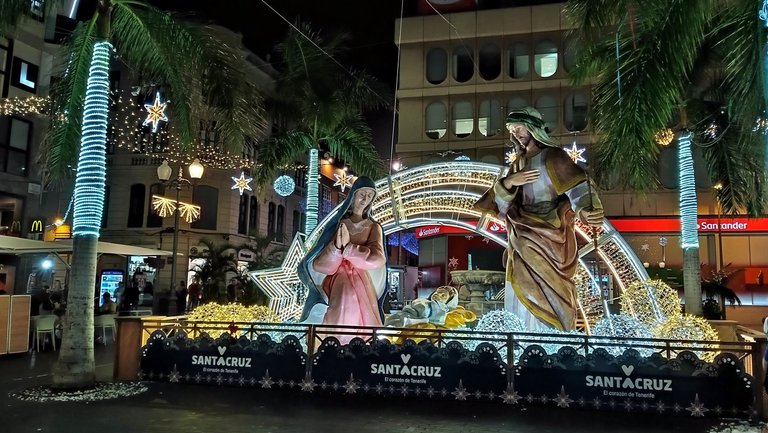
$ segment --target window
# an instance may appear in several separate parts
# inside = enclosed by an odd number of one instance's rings
[[[556,73],[558,65],[558,49],[556,44],[549,40],[545,40],[538,43],[535,48],[534,61],[535,70],[537,75],[543,78],[550,77]]]
[[[427,137],[435,140],[441,138],[445,135],[447,128],[446,129],[447,119],[447,110],[445,104],[438,102],[433,102],[427,106],[425,116],[425,133]]]
[[[583,131],[587,125],[587,118],[588,108],[587,95],[581,91],[567,96],[564,102],[563,111],[565,127],[570,131]]]
[[[321,220],[330,213],[333,208],[332,196],[332,192],[330,188],[326,185],[322,185],[322,199],[320,205],[319,211],[318,220]]]
[[[36,20],[40,22],[44,22],[44,10],[43,8],[44,0],[30,0],[30,6],[29,15]]]
[[[103,211],[102,215],[101,228],[106,228],[108,224],[108,217],[110,197],[110,186],[105,184],[105,189],[104,204]]]
[[[193,193],[193,203],[200,206],[200,218],[191,224],[191,228],[198,229],[213,230],[217,230],[218,188],[202,185],[194,188]]]
[[[285,207],[282,205],[278,205],[277,210],[276,241],[282,243],[284,240],[285,214]]]
[[[276,224],[276,206],[274,202],[270,202],[268,208],[268,226],[267,235],[270,240],[274,240],[275,236]]]
[[[521,109],[530,106],[529,102],[525,98],[517,96],[519,97],[513,97],[508,101],[507,106],[507,112],[517,109]]]
[[[256,159],[258,146],[257,141],[250,137],[246,137],[243,144],[242,156],[244,160],[251,161],[255,161]]]
[[[460,83],[466,82],[471,79],[474,73],[474,66],[473,51],[469,47],[463,46],[455,48],[453,54],[452,71],[454,80]]]
[[[11,174],[25,177],[29,175],[28,165],[29,161],[30,146],[32,131],[32,123],[26,120],[14,117],[11,117],[3,123],[8,128],[5,142],[0,147],[0,169],[5,172]]]
[[[509,47],[507,51],[507,73],[510,78],[518,79],[526,77],[528,75],[530,62],[530,57],[529,48],[527,44],[523,42],[516,42]]]
[[[459,138],[463,138],[468,136],[472,133],[474,120],[473,117],[473,108],[471,103],[467,101],[458,101],[453,107],[453,111],[452,122],[454,135]]]
[[[200,120],[200,127],[199,131],[200,137],[200,143],[206,146],[215,147],[219,142],[219,136],[218,131],[216,125],[216,121],[210,121]]]
[[[292,221],[292,237],[296,237],[294,236],[301,231],[302,223],[301,219],[303,215],[298,210],[294,210],[292,216],[293,216]]]
[[[551,95],[546,95],[539,97],[536,101],[535,108],[541,113],[549,133],[557,129],[559,120],[559,112],[558,101],[556,97]]]
[[[441,48],[433,48],[428,51],[426,58],[426,77],[428,82],[432,84],[441,84],[447,77],[447,52]]]
[[[152,196],[155,195],[163,196],[165,193],[165,188],[163,184],[159,183],[155,183],[150,186],[150,193],[148,199],[149,207],[148,205],[147,220],[146,227],[162,227],[163,223],[163,219],[154,209],[152,205]]]
[[[12,73],[11,80],[11,85],[31,93],[35,94],[37,87],[39,71],[39,67],[38,66],[27,61],[14,56],[12,65],[11,66]]]
[[[146,192],[146,188],[144,184],[133,184],[130,188],[129,205],[127,227],[143,227],[144,208]]]
[[[577,44],[577,39],[570,37],[564,40],[563,59],[564,67],[566,72],[571,72],[575,66],[578,59],[579,46]]]
[[[258,234],[259,215],[258,210],[258,201],[256,196],[250,196],[250,205],[248,223],[248,232],[250,236],[257,236]]]
[[[497,100],[483,100],[480,105],[480,109],[478,121],[478,129],[483,136],[490,137],[494,136],[500,132],[501,128],[501,120],[502,112],[500,104]]]
[[[248,194],[244,194],[240,196],[239,208],[238,221],[238,234],[246,235],[248,231],[248,208],[250,196]]]
[[[481,47],[478,54],[479,60],[479,74],[484,80],[489,81],[496,79],[500,75],[501,67],[501,51],[498,45],[492,43],[488,43]]]

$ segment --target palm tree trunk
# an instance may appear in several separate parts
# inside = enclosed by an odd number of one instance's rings
[[[691,144],[691,132],[683,131],[678,138],[679,187],[680,191],[681,239],[681,246],[683,250],[683,263],[684,293],[686,313],[700,316],[703,312],[701,294],[700,263],[697,220],[698,216],[697,198]]]
[[[318,222],[319,179],[319,167],[318,148],[312,148],[309,153],[308,173],[307,182],[306,216],[305,223],[305,233],[308,237],[316,227]]]
[[[73,230],[74,234],[71,279],[66,316],[64,322],[60,355],[53,369],[53,381],[55,386],[61,388],[81,388],[93,386],[95,379],[95,369],[93,344],[94,334],[93,321],[98,239],[105,197],[106,141],[109,101],[109,67],[112,45],[107,41],[95,42],[88,79],[83,116],[81,141],[74,192]]]

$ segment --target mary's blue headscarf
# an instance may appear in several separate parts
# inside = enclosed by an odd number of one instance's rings
[[[333,242],[342,219],[349,215],[355,194],[360,188],[369,188],[376,189],[374,181],[367,177],[360,175],[352,185],[346,198],[339,206],[338,210],[323,228],[323,230],[314,246],[309,250],[303,260],[298,265],[298,276],[302,282],[309,290],[300,321],[306,321],[313,307],[318,304],[327,304],[322,288],[318,287],[311,276],[310,267],[316,258],[330,242]],[[378,301],[380,315],[383,323],[384,318],[383,305],[387,293],[386,286]],[[363,212],[365,218],[370,220],[370,210],[373,204],[373,199]],[[382,245],[387,246],[383,238]]]

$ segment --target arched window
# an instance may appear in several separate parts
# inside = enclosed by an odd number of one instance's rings
[[[162,227],[163,223],[163,219],[154,209],[152,205],[153,195],[163,196],[165,193],[165,188],[163,184],[159,183],[155,183],[150,186],[150,191],[148,199],[147,222],[146,227]]]
[[[460,83],[466,82],[472,78],[474,73],[474,54],[471,48],[464,46],[460,46],[455,48],[453,53],[452,72],[454,80]]]
[[[489,81],[496,79],[500,75],[501,67],[501,51],[498,45],[494,43],[488,43],[481,47],[478,54],[479,60],[479,64],[478,66],[480,75],[484,80]]]
[[[519,79],[526,77],[528,75],[530,66],[530,53],[528,44],[521,42],[516,42],[507,49],[507,73],[510,78]]]
[[[559,121],[559,113],[558,100],[555,96],[549,95],[545,95],[538,98],[536,101],[535,107],[542,115],[543,120],[545,121],[550,133],[557,129]]]
[[[563,46],[563,61],[564,67],[566,72],[571,72],[575,66],[578,58],[579,47],[577,43],[577,39],[572,37],[564,39]]]
[[[544,78],[553,76],[557,72],[558,62],[558,49],[556,44],[549,40],[545,40],[536,44],[534,58],[534,64],[535,70],[538,76]]]
[[[248,194],[244,194],[240,196],[239,204],[238,225],[238,234],[246,235],[248,232],[248,207],[250,198]]]
[[[453,111],[452,122],[454,135],[459,138],[463,138],[468,136],[472,133],[474,120],[473,117],[473,107],[471,103],[467,101],[458,101],[453,107]]]
[[[275,239],[276,225],[276,206],[274,202],[270,202],[268,206],[268,220],[267,235],[269,239],[273,240]]]
[[[250,196],[250,205],[248,223],[248,232],[250,236],[257,236],[258,234],[259,215],[258,210],[258,199],[254,196]]]
[[[146,192],[146,188],[144,184],[133,184],[130,189],[129,205],[127,227],[143,227],[144,207]]]
[[[428,51],[426,58],[426,77],[428,82],[432,84],[440,84],[446,79],[447,75],[448,63],[447,52],[442,48],[433,48]]]
[[[218,194],[218,189],[210,186],[202,185],[194,188],[193,193],[193,203],[194,203],[200,206],[200,218],[191,224],[191,227],[195,229],[216,230],[217,226]]]
[[[568,131],[583,131],[587,125],[588,101],[586,93],[582,92],[577,92],[567,96],[564,102],[563,108],[564,122],[565,126]]]
[[[443,137],[447,130],[447,110],[445,105],[441,102],[433,102],[427,106],[425,114],[425,134],[430,138],[435,140]]]
[[[478,129],[483,136],[490,137],[494,136],[500,132],[501,128],[501,123],[502,111],[498,100],[485,100],[480,103],[478,122]]]
[[[277,210],[276,238],[276,241],[282,243],[284,240],[285,214],[285,207],[282,205],[278,205]]]
[[[517,96],[511,98],[508,102],[506,111],[508,112],[517,109],[521,109],[529,106],[530,104],[526,99],[522,97]]]

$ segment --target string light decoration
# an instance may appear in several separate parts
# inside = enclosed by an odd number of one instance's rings
[[[295,190],[295,184],[294,179],[287,175],[282,175],[277,177],[273,183],[273,187],[276,193],[282,197],[286,197],[292,194]]]
[[[204,321],[230,323],[231,322],[257,322],[276,323],[280,321],[276,313],[267,307],[258,305],[251,306],[249,307],[239,303],[220,304],[214,303],[208,303],[197,307],[188,315],[188,320],[195,321]]]
[[[307,200],[305,224],[305,233],[312,233],[318,222],[319,196],[319,166],[318,149],[314,148],[309,151],[309,157],[307,185]]]
[[[453,160],[458,161],[470,161],[470,157],[466,155],[460,155]]]
[[[156,133],[160,122],[168,122],[168,118],[165,113],[168,103],[161,101],[159,92],[157,92],[153,103],[149,104],[143,104],[148,113],[146,118],[143,123],[144,125],[152,124],[152,133]]]
[[[704,129],[703,133],[707,138],[712,139],[716,138],[719,131],[719,128],[717,123],[713,121]]]
[[[299,263],[306,253],[302,235],[298,233],[294,238],[288,250],[280,267],[249,272],[249,276],[264,293],[268,299],[268,307],[277,314],[281,321],[289,321],[298,319],[302,312],[304,300],[301,293],[306,293],[306,289],[298,278],[297,269]]]
[[[674,133],[671,128],[667,128],[660,131],[655,134],[654,139],[656,143],[662,146],[667,146],[671,144],[674,139]]]
[[[669,318],[654,329],[654,338],[677,340],[673,345],[686,347],[687,350],[692,350],[699,358],[711,363],[719,352],[715,351],[702,351],[697,349],[714,348],[715,345],[702,343],[684,342],[689,340],[700,341],[710,341],[714,342],[719,341],[718,334],[710,324],[703,318],[687,314],[683,315],[679,314]]]
[[[234,190],[239,190],[239,194],[242,196],[245,190],[252,191],[252,187],[250,186],[250,182],[254,179],[250,177],[246,177],[244,172],[242,170],[239,177],[230,177],[235,182],[231,189]]]
[[[763,133],[761,134],[768,135],[768,119],[767,119],[763,117],[758,117],[756,120],[755,125],[752,130],[754,132]]]
[[[333,173],[336,180],[333,186],[339,186],[341,191],[344,192],[346,188],[351,188],[354,181],[355,177],[348,174],[345,168],[340,174]]]
[[[604,308],[600,291],[595,284],[595,278],[587,271],[588,267],[584,263],[580,263],[581,265],[577,270],[572,279],[574,283],[581,312],[582,317],[587,323],[589,329],[602,319],[604,312]]]
[[[99,41],[94,44],[86,90],[80,149],[74,189],[73,236],[98,236],[101,225],[105,194],[106,166],[106,145],[109,110],[109,65],[112,46],[109,42]]]
[[[173,216],[176,209],[177,204],[176,200],[156,195],[152,195],[152,202],[153,208],[158,215],[163,218]],[[179,215],[188,223],[192,223],[200,217],[200,206],[179,201],[178,203],[179,209]]]
[[[699,247],[697,217],[698,219],[698,205],[694,172],[694,166],[691,147],[691,132],[685,131],[680,134],[678,146],[679,180],[680,190],[680,199],[681,237],[680,239],[683,250]]]
[[[25,116],[36,115],[47,116],[50,114],[51,100],[48,96],[34,96],[30,97],[22,97],[0,99],[0,116]]]
[[[583,155],[586,149],[578,147],[574,140],[571,147],[564,149],[567,153],[569,157],[573,160],[574,163],[578,163],[581,162],[586,163],[586,160]]]
[[[622,292],[620,299],[622,313],[635,317],[650,328],[652,328],[672,317],[680,315],[680,302],[676,291],[661,280],[649,280],[645,281],[638,281],[631,284]]]
[[[630,338],[653,338],[653,333],[651,329],[635,317],[627,314],[613,314],[605,317],[592,328],[592,335],[613,337]],[[604,346],[605,349],[614,356],[622,355],[626,349],[632,348],[639,351],[641,355],[646,357],[652,355],[655,351],[651,348],[646,348],[634,347],[631,343],[630,345],[614,346]],[[613,344],[620,344],[623,340],[598,340],[601,342],[607,342]]]

